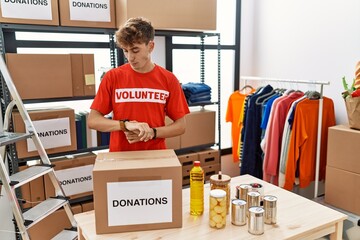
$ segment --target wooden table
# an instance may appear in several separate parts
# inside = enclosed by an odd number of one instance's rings
[[[225,228],[220,230],[209,228],[209,221],[208,202],[210,188],[209,184],[205,184],[205,191],[204,195],[205,203],[205,210],[203,215],[199,217],[190,216],[189,211],[189,189],[183,189],[183,227],[179,228],[133,232],[110,234],[96,235],[95,228],[95,220],[94,211],[86,212],[75,215],[78,226],[79,240],[99,240],[122,239],[142,239],[146,240],[155,239],[189,239],[193,240],[206,239],[267,239],[271,240],[276,239],[316,239],[330,234],[331,239],[342,239],[343,222],[348,216],[310,200],[248,175],[231,178],[231,195],[233,199],[235,195],[235,186],[248,183],[258,183],[263,184],[265,195],[275,195],[278,199],[277,216],[277,224],[273,225],[269,225],[265,224],[265,230],[264,234],[257,236],[250,234],[247,230],[248,226],[236,226],[231,224],[231,213],[227,217],[227,224]]]

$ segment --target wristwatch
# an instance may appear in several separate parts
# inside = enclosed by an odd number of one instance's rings
[[[120,128],[121,131],[128,131],[128,129],[126,127],[125,122],[128,122],[130,120],[126,119],[122,119],[124,120],[119,120]]]

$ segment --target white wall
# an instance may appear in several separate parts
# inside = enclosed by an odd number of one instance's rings
[[[341,94],[343,88],[341,80],[344,75],[349,83],[354,77],[355,65],[360,59],[360,1],[356,0],[274,0],[242,0],[242,22],[241,45],[241,76],[252,76],[323,81],[329,81],[330,85],[324,87],[324,95],[334,100],[337,124],[347,123],[345,107]]]

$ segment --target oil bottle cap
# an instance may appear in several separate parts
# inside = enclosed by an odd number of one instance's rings
[[[200,161],[194,161],[194,166],[200,166]]]

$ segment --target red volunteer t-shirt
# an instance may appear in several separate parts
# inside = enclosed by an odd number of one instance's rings
[[[179,82],[173,73],[159,66],[155,65],[154,69],[147,73],[139,73],[133,70],[129,64],[125,64],[117,68],[111,70],[106,73],[102,80],[98,91],[90,108],[96,110],[105,115],[113,112],[113,119],[118,120],[123,119],[134,120],[148,123],[150,127],[160,127],[165,125],[165,117],[166,115],[175,121],[190,112],[183,92]],[[129,144],[123,131],[115,131],[110,133],[110,145],[109,147],[111,152],[118,151],[147,150],[166,149],[165,139],[159,138],[145,142],[141,142]]]

